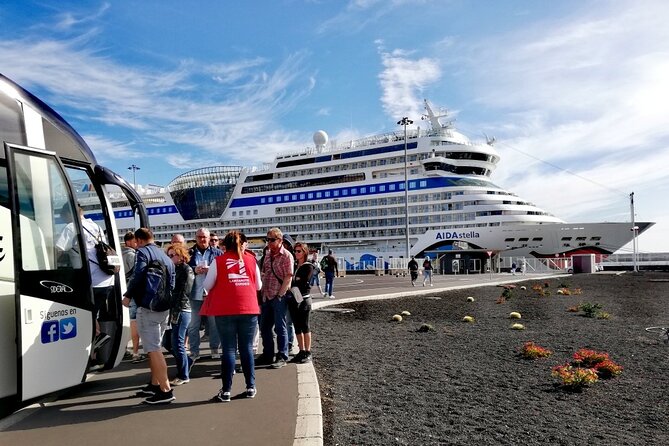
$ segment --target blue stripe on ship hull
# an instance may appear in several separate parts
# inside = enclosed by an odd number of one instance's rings
[[[173,204],[168,206],[159,206],[147,208],[147,212],[149,216],[155,215],[178,214],[177,208]],[[122,210],[114,211],[114,215],[116,219],[133,218],[134,214],[132,210],[128,209],[126,210]],[[87,214],[86,213],[85,217],[97,221],[103,220],[103,214],[100,212]]]
[[[353,197],[359,197],[375,195],[381,195],[400,192],[404,190],[404,180],[382,183],[325,189],[309,192],[289,192],[267,195],[245,198],[236,198],[231,201],[230,208],[252,207],[269,204],[302,202],[329,199],[339,199]],[[409,181],[409,190],[418,190],[464,186],[475,186],[498,187],[488,181],[468,178],[454,177],[439,177]]]

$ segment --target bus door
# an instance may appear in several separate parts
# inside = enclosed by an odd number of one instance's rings
[[[121,194],[125,197],[123,190],[116,187],[108,187],[109,182],[97,174],[97,170],[89,167],[63,158],[66,174],[72,185],[77,202],[83,208],[85,218],[93,220],[103,232],[108,243],[121,256],[122,250],[117,234],[118,230],[116,226],[113,211],[107,197],[110,190],[115,190],[114,194]],[[121,305],[122,297],[126,290],[126,281],[121,279],[127,275],[122,261],[120,264],[121,270],[114,280],[114,292],[106,304],[101,306],[98,318],[101,331],[110,336],[111,340],[96,352],[95,368],[99,367],[109,369],[119,364],[123,358],[130,335],[129,309]]]
[[[21,402],[83,382],[88,366],[91,344],[94,333],[93,304],[90,275],[84,246],[74,193],[58,157],[52,152],[15,145],[5,144],[7,167],[8,201],[10,213],[14,270],[17,355],[17,397]],[[63,251],[57,247],[66,245],[72,248]]]

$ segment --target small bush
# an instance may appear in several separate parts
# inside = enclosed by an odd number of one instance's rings
[[[617,364],[609,359],[608,359],[596,364],[594,368],[600,378],[604,379],[608,379],[618,375],[622,373],[623,367]]]
[[[586,302],[581,304],[580,303],[579,309],[584,312],[585,317],[592,318],[596,317],[597,313],[601,310],[602,306],[601,304],[595,303]]]
[[[573,364],[579,367],[591,368],[600,363],[609,360],[609,354],[605,352],[599,352],[594,350],[586,349],[580,349],[573,354]]]
[[[520,354],[523,358],[528,359],[534,359],[548,357],[552,354],[552,351],[538,345],[531,341],[527,341],[521,349]]]
[[[570,364],[556,366],[552,370],[552,376],[556,378],[560,381],[561,385],[572,390],[580,390],[584,387],[594,383],[598,381],[598,375],[594,369],[588,368],[575,367]]]

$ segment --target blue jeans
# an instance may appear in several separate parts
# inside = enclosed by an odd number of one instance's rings
[[[203,301],[195,300],[190,300],[191,310],[191,320],[188,329],[189,344],[191,355],[199,355],[200,351],[200,336],[199,329],[201,322],[200,311]],[[211,349],[218,349],[220,346],[219,336],[213,318],[207,318],[209,325],[210,323],[209,338],[209,344]]]
[[[225,392],[231,392],[232,382],[235,367],[235,355],[238,347],[240,355],[240,359],[245,379],[247,389],[255,387],[254,355],[253,354],[253,341],[258,320],[257,315],[236,315],[232,316],[217,316],[214,318],[216,327],[221,340],[222,347],[221,366],[222,390]]]
[[[320,289],[320,281],[319,274],[316,274],[314,271],[314,275],[313,273],[310,283],[310,287],[311,286],[317,285]]]
[[[334,272],[325,272],[325,277],[326,281],[324,293],[327,295],[333,295],[333,285],[335,274]]]
[[[263,356],[266,358],[274,358],[274,338],[272,332],[273,327],[277,337],[277,350],[276,357],[281,357],[286,360],[288,359],[288,341],[286,321],[286,303],[284,297],[276,297],[263,303],[261,309],[260,329],[261,333],[263,348]]]
[[[191,312],[180,312],[179,321],[177,324],[172,324],[172,351],[175,358],[177,369],[177,377],[183,380],[189,379],[189,359],[186,353],[185,340],[191,318]]]

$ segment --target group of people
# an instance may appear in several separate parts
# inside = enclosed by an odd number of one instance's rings
[[[325,294],[333,299],[333,281],[338,272],[336,261],[331,252],[319,264],[306,243],[296,242],[278,228],[272,228],[267,233],[265,249],[259,259],[249,248],[245,234],[232,230],[221,240],[204,227],[197,231],[195,244],[189,250],[182,235],[174,235],[165,250],[156,246],[150,229],[142,228],[126,235],[123,254],[126,270],[130,272],[127,289],[122,304],[131,308],[132,350],[133,360],[139,359],[139,338],[148,357],[152,380],[137,394],[148,397],[143,401],[148,404],[169,403],[175,399],[172,388],[190,382],[190,369],[200,356],[200,329],[203,322],[208,336],[213,359],[221,359],[221,389],[213,398],[223,402],[231,401],[232,379],[235,373],[235,358],[238,351],[246,386],[244,397],[253,398],[256,394],[254,366],[265,365],[277,369],[285,366],[287,362],[306,363],[311,361],[311,331],[309,321],[312,303],[310,290],[313,284],[320,286],[318,274],[322,268],[326,279]],[[154,311],[142,306],[147,266],[155,258],[165,264],[172,296],[172,308],[165,311]],[[164,346],[174,355],[177,368],[176,378],[169,380],[166,362],[162,350]],[[299,352],[288,360],[293,340],[298,344]],[[262,340],[262,353],[255,359],[259,336]],[[166,330],[171,328],[171,336],[163,338]]]
[[[433,268],[431,260],[429,256],[425,256],[422,266],[423,270],[423,281],[422,286],[426,286],[426,283],[429,283],[429,286],[433,286],[432,281],[432,276]],[[408,267],[410,274],[411,282],[412,286],[416,286],[415,282],[418,278],[419,266],[414,256],[413,255],[408,263]]]

